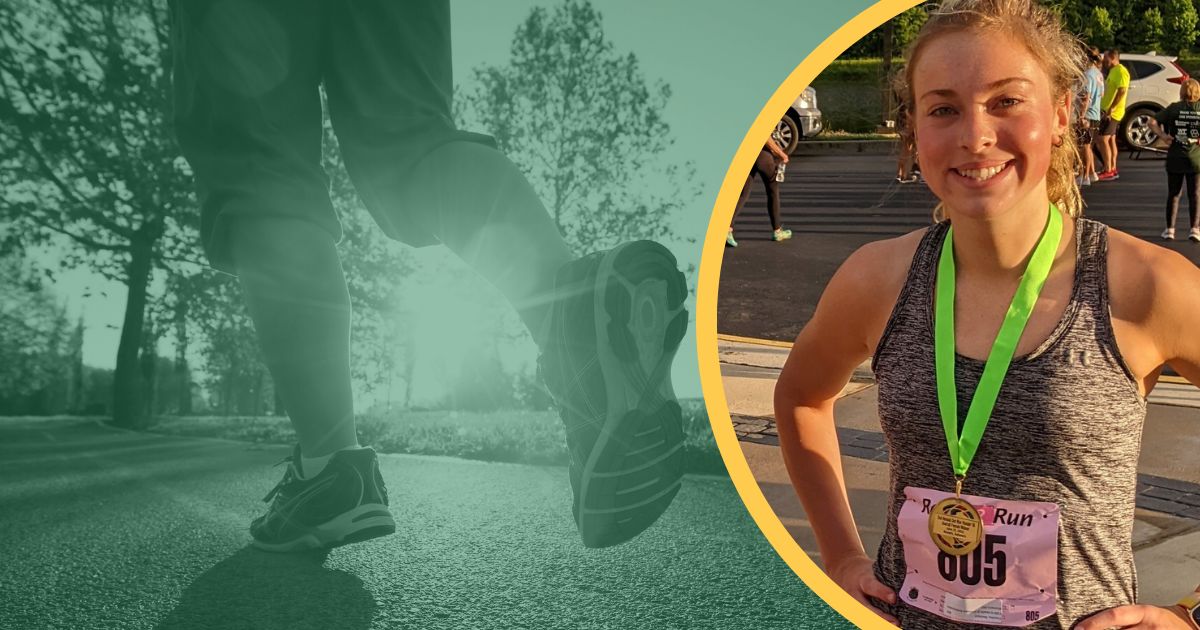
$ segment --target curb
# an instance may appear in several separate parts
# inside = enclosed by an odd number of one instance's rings
[[[848,155],[858,154],[869,155],[892,155],[898,152],[897,146],[898,140],[890,139],[888,140],[802,140],[791,153],[792,156]]]

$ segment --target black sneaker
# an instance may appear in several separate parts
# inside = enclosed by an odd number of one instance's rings
[[[292,455],[281,462],[289,462],[283,478],[265,498],[264,502],[272,502],[266,514],[255,519],[250,528],[256,547],[267,551],[282,552],[340,546],[394,533],[395,523],[388,509],[388,498],[373,449],[365,448],[336,452],[322,471],[311,479],[301,479],[300,448],[296,446]]]
[[[682,413],[672,390],[670,372],[673,359],[687,326],[686,285],[673,256],[665,247],[651,241],[637,241],[566,264],[556,278],[557,299],[546,344],[538,366],[565,425],[570,458],[570,479],[574,495],[573,514],[584,544],[589,547],[609,546],[631,539],[655,522],[670,504],[679,489],[683,468]]]

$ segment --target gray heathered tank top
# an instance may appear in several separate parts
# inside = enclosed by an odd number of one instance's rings
[[[1077,260],[1071,300],[1055,330],[1030,354],[1013,359],[964,487],[964,493],[1014,500],[1047,501],[1060,505],[1058,613],[1031,626],[1038,628],[1068,628],[1085,615],[1136,601],[1137,585],[1132,548],[1137,465],[1146,406],[1116,346],[1110,320],[1106,267],[1107,237],[1105,225],[1081,218],[1076,224]],[[879,578],[898,593],[907,570],[896,524],[906,485],[953,492],[953,476],[937,404],[932,318],[937,259],[949,223],[932,225],[916,250],[908,276],[872,361],[878,384],[879,414],[890,452],[890,501],[887,525],[875,566]],[[985,363],[958,355],[955,368],[961,426]],[[954,623],[900,604],[892,610],[904,628],[977,627]]]

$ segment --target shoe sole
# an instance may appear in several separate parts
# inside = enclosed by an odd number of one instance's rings
[[[386,505],[374,503],[361,505],[309,530],[293,539],[279,543],[269,543],[255,539],[251,542],[256,548],[271,552],[285,552],[338,547],[392,534],[397,529],[394,520]]]
[[[595,276],[595,314],[598,358],[607,394],[605,423],[582,468],[575,518],[585,546],[606,547],[631,539],[653,524],[665,511],[680,488],[683,466],[682,414],[671,385],[670,368],[687,326],[687,314],[683,306],[687,287],[673,255],[663,246],[647,240],[620,245],[601,260]]]

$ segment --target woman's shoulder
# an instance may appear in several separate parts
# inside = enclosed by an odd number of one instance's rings
[[[837,271],[827,287],[823,298],[839,305],[846,315],[854,318],[865,317],[870,329],[888,317],[905,284],[914,258],[925,237],[933,228],[924,228],[896,237],[874,241],[863,245],[850,255]]]
[[[861,246],[846,259],[838,273],[847,275],[863,284],[865,288],[895,287],[897,291],[905,282],[911,262],[924,238],[934,227],[922,228],[897,237],[874,241]]]
[[[911,262],[929,229],[923,229],[900,236],[871,242],[858,248],[842,263],[825,288],[813,317],[804,328],[810,339],[820,339],[834,347],[856,349],[868,354],[876,348],[891,312],[903,289]]]

